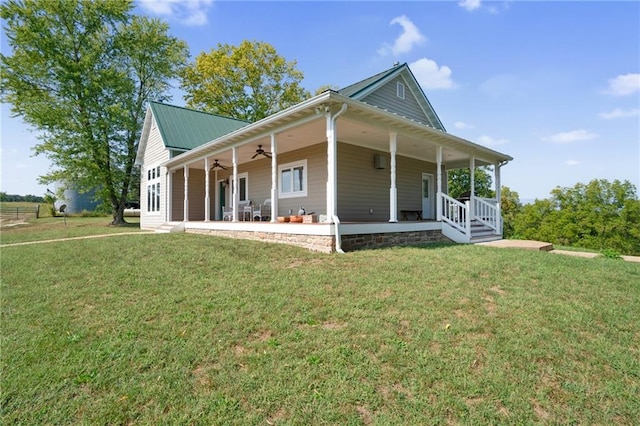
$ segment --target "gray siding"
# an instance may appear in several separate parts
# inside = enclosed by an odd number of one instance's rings
[[[430,126],[437,127],[437,121],[430,110],[427,116],[422,109],[414,96],[422,96],[422,94],[413,94],[409,86],[402,77],[399,76],[362,99],[362,101],[416,121]],[[405,87],[405,99],[397,97],[397,82],[401,82]]]
[[[389,221],[390,173],[390,154],[343,143],[338,143],[338,215],[342,221]],[[398,212],[405,209],[418,210],[422,209],[422,173],[431,173],[436,175],[436,164],[400,156],[396,156],[396,181],[398,204]],[[387,157],[387,167],[383,169],[374,169],[374,157],[377,154]],[[372,208],[374,213],[369,213]]]

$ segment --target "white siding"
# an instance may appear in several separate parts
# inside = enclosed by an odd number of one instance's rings
[[[160,207],[160,212],[147,212],[147,191],[148,175],[147,170],[156,167],[161,163],[169,159],[169,152],[165,147],[158,129],[154,122],[149,134],[143,158],[143,164],[141,169],[140,206],[140,225],[141,229],[153,229],[165,222],[167,204],[166,199],[167,190],[166,169],[161,167],[161,177],[160,184],[161,188]]]

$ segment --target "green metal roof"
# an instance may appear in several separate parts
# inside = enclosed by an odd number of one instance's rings
[[[149,104],[166,147],[184,150],[190,150],[245,126],[250,123],[244,121],[180,107],[152,101]]]
[[[395,66],[389,69],[367,78],[361,81],[348,86],[344,88],[338,90],[338,93],[352,98],[362,91],[375,84],[379,81],[386,78],[389,75],[399,71],[401,69],[408,67],[406,63]]]

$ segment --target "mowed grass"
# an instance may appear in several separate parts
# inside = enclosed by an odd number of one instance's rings
[[[92,217],[68,216],[65,223],[65,217],[50,217],[5,223],[0,226],[0,244],[9,244],[67,238],[79,237],[93,235],[118,233],[139,231],[140,225],[139,217],[125,217],[127,224],[122,226],[111,226],[110,223],[112,219],[110,216]]]
[[[256,425],[371,424],[385,425],[438,424],[635,424],[640,416],[640,265],[608,259],[584,259],[518,250],[456,245],[362,251],[338,255],[317,254],[293,247],[187,234],[146,234],[2,248],[2,423],[7,424],[202,424]]]

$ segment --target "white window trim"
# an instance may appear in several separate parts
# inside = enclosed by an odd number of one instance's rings
[[[292,198],[307,197],[308,187],[308,172],[307,159],[298,161],[284,164],[278,166],[278,198],[281,199]],[[282,192],[282,170],[293,169],[302,166],[303,170],[303,190],[295,192],[294,191],[285,193]],[[293,181],[292,183],[292,189],[293,187]]]
[[[405,99],[405,85],[401,82],[397,82],[397,97],[403,99]]]
[[[249,200],[249,189],[248,176],[248,172],[243,172],[245,173],[238,173],[237,177],[238,179],[238,184],[242,178],[246,179],[245,180],[245,196],[246,198],[244,200],[240,198],[240,189],[238,186],[238,192],[239,202],[241,203],[245,202]],[[232,197],[233,191],[233,184],[232,182],[230,193],[230,197]],[[233,175],[231,175],[229,180],[233,181]]]
[[[162,169],[158,164],[153,167],[149,167],[146,172],[145,176],[146,180],[146,202],[145,206],[147,215],[161,215],[161,207],[163,202],[161,192],[164,185],[162,183]],[[150,210],[148,206],[156,206],[155,210]],[[153,197],[153,199],[149,201],[149,197]],[[153,190],[149,190],[153,185]],[[150,180],[148,177],[152,176]]]

